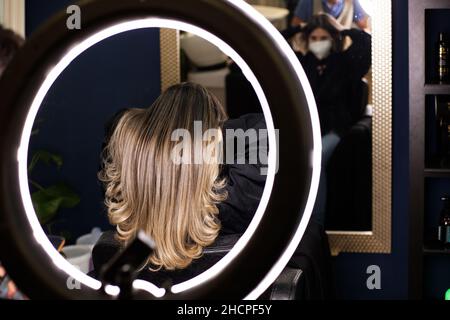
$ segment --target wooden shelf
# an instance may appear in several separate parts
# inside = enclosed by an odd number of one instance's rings
[[[424,93],[427,95],[450,95],[450,84],[426,84],[424,87]]]
[[[442,17],[435,21],[430,19],[441,9],[450,9],[450,0],[424,0],[420,1],[408,1],[409,35],[409,91],[410,97],[409,101],[410,113],[409,121],[410,179],[410,206],[411,214],[409,224],[410,243],[409,258],[409,297],[413,299],[422,299],[427,289],[424,280],[424,275],[431,271],[424,264],[424,258],[437,257],[450,258],[450,249],[446,249],[439,241],[429,241],[424,233],[426,218],[425,206],[426,196],[424,178],[450,178],[450,168],[443,168],[437,163],[428,161],[427,157],[425,145],[426,141],[426,114],[427,96],[450,95],[450,84],[440,84],[429,81],[437,75],[429,68],[435,68],[434,63],[431,58],[433,54],[435,59],[435,48],[431,45],[436,41],[437,32],[444,28],[439,25],[448,23]],[[428,37],[434,37],[431,41]]]
[[[446,248],[440,243],[436,241],[432,241],[434,242],[429,242],[424,244],[423,251],[424,254],[427,255],[448,255],[450,258],[450,248]]]
[[[442,165],[442,161],[440,161],[438,157],[434,156],[425,160],[424,177],[439,178],[450,178],[450,167],[444,166]],[[450,159],[447,161],[446,162],[450,162]]]
[[[424,176],[426,177],[433,178],[450,178],[450,167],[449,169],[441,168],[425,168],[424,172]]]

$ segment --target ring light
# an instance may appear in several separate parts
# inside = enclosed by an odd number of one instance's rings
[[[54,250],[43,231],[34,212],[28,187],[27,166],[27,150],[33,122],[42,101],[56,79],[77,56],[100,41],[120,33],[141,28],[159,27],[179,29],[194,33],[213,43],[237,63],[253,86],[262,106],[269,134],[269,166],[265,189],[255,216],[247,230],[231,251],[215,265],[200,275],[166,290],[137,279],[132,286],[148,293],[149,298],[177,299],[218,298],[241,298],[254,299],[264,292],[282,271],[297,247],[309,221],[315,201],[320,175],[321,141],[318,116],[313,95],[305,74],[296,56],[276,29],[249,5],[239,0],[214,1],[204,0],[184,0],[180,2],[161,0],[99,0],[79,2],[83,16],[82,30],[67,31],[65,22],[67,17],[64,12],[56,16],[31,37],[8,67],[0,81],[0,146],[2,160],[0,164],[0,251],[2,261],[20,287],[31,297],[100,299],[113,298],[118,295],[118,287],[106,286],[106,295],[100,291],[101,283],[77,270]],[[66,284],[71,279],[81,282],[80,290],[70,290]],[[275,139],[275,128],[279,130],[279,145]]]

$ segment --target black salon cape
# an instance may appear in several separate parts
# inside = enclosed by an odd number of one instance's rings
[[[267,155],[268,151],[268,142],[262,130],[266,130],[266,126],[263,114],[254,113],[241,116],[237,119],[233,119],[226,121],[223,128],[224,136],[224,158],[226,161],[227,155],[227,150],[226,146],[231,140],[235,140],[233,158],[233,163],[226,163],[222,168],[222,174],[227,180],[226,190],[228,194],[227,199],[218,205],[219,213],[219,219],[221,222],[221,234],[241,234],[245,232],[257,209],[262,195],[265,184],[266,176],[262,171],[268,168],[266,164],[262,163],[258,156],[255,163],[250,163],[249,153],[257,154],[261,152]],[[244,131],[253,130],[258,137],[256,141],[252,139],[245,139],[245,154],[239,154],[236,140],[233,135],[228,134],[228,130],[239,130],[240,128]],[[240,158],[244,162],[246,164],[238,164]]]
[[[260,161],[252,164],[225,164],[221,170],[221,175],[227,179],[226,190],[228,194],[227,199],[218,205],[221,228],[220,235],[213,245],[205,249],[206,253],[185,269],[172,271],[164,270],[153,272],[146,270],[139,274],[140,279],[148,280],[158,286],[183,282],[201,273],[219,261],[227,252],[219,248],[231,248],[248,226],[259,204],[264,187],[266,176],[260,172],[266,165]],[[305,298],[322,299],[329,283],[330,275],[328,258],[329,254],[328,244],[325,233],[321,227],[312,222],[306,232],[303,240],[291,262],[291,266],[304,269],[304,277],[303,284],[305,292]],[[113,230],[104,233],[93,249],[93,261],[94,269],[90,274],[97,278],[102,267],[121,249],[121,245],[115,238]],[[248,114],[236,119],[228,120],[224,125],[224,135],[225,147],[227,139],[235,138],[227,133],[227,129],[266,129],[264,118],[262,114]],[[258,146],[262,148],[268,144],[260,143],[263,138],[256,141],[246,139],[245,148],[245,154],[238,154],[235,147],[234,159],[248,156],[249,151]],[[120,111],[106,127],[106,143],[114,124],[124,111]]]

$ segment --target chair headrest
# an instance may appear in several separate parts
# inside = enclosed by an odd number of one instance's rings
[[[106,231],[101,236],[95,245],[92,252],[94,270],[98,270],[123,248],[123,244],[116,238],[116,231]],[[218,256],[223,256],[230,251],[241,236],[240,234],[231,234],[229,235],[220,235],[212,245],[204,248],[203,255],[207,260],[209,257]]]

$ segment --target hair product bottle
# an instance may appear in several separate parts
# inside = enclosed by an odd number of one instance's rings
[[[438,77],[439,83],[450,83],[450,69],[449,71],[450,65],[450,44],[448,40],[448,34],[442,32],[439,34],[438,51]]]
[[[438,229],[438,238],[446,247],[450,247],[450,200],[448,196],[444,196],[440,199],[443,201],[443,207],[441,211],[440,219]]]

